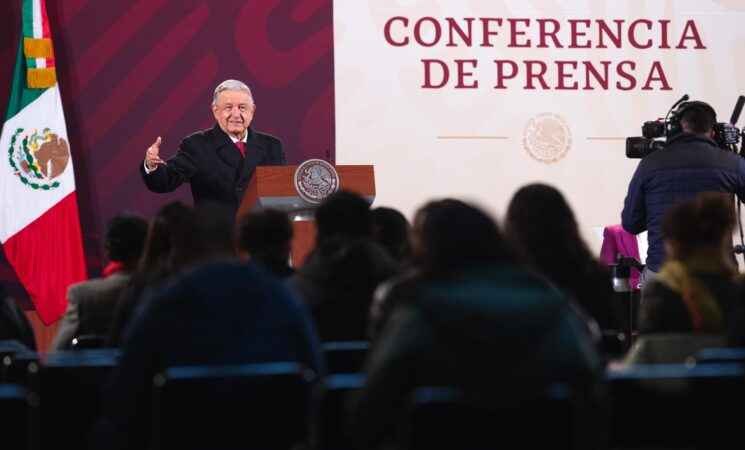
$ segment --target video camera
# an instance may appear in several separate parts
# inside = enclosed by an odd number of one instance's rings
[[[686,94],[672,106],[664,119],[644,122],[642,126],[642,137],[630,137],[626,139],[626,158],[642,158],[666,146],[666,141],[658,138],[668,139],[682,132],[682,126],[680,120],[684,111],[693,106],[702,106],[711,110],[716,115],[712,107],[701,101],[687,101],[690,97]],[[714,140],[719,147],[732,151],[737,151],[736,147],[743,133],[735,126],[745,103],[745,96],[740,96],[737,101],[729,123],[714,123]]]

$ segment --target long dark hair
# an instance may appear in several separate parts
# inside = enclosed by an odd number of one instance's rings
[[[427,203],[417,212],[414,222],[414,232],[413,253],[414,265],[426,276],[439,276],[450,270],[459,268],[513,261],[512,253],[503,238],[495,221],[480,209],[455,199],[445,199]]]
[[[660,224],[662,235],[665,240],[674,240],[677,244],[678,258],[686,258],[694,255],[701,250],[719,254],[725,259],[729,259],[729,240],[736,222],[736,215],[731,194],[706,192],[698,195],[692,199],[678,204],[664,215]]]
[[[176,232],[183,219],[192,209],[181,202],[177,201],[166,204],[161,207],[156,214],[148,233],[142,256],[139,263],[139,267],[140,271],[145,272],[152,270],[171,269],[171,259],[175,243]]]
[[[556,188],[543,184],[531,184],[523,187],[516,192],[509,205],[505,225],[505,230],[515,250],[526,264],[531,268],[562,287],[577,287],[584,277],[598,264],[580,235],[575,217],[564,197]]]

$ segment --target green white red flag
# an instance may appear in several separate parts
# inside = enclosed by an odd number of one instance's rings
[[[22,11],[22,32],[5,121],[0,138],[0,241],[5,254],[28,293],[44,323],[50,324],[62,316],[66,308],[66,290],[69,285],[87,278],[81,236],[72,160],[57,78],[51,35],[44,0],[24,0]]]

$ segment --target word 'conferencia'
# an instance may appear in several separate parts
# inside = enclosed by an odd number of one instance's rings
[[[671,20],[625,19],[606,20],[600,19],[551,19],[472,17],[440,19],[426,16],[415,19],[396,15],[386,21],[383,31],[386,42],[393,47],[417,46],[427,48],[443,48],[473,47],[505,49],[602,49],[606,58],[610,49],[706,50],[695,20],[687,20],[681,30],[677,33]],[[493,66],[494,89],[508,89],[516,86],[526,90],[629,90],[672,90],[660,60],[647,61],[645,57],[639,62],[629,59],[608,59],[604,60],[559,60],[527,59],[518,61],[510,59],[492,59],[489,63]],[[479,68],[479,59],[454,59],[422,58],[424,73],[422,88],[437,89],[449,86],[458,89],[474,89],[480,87],[475,70]]]

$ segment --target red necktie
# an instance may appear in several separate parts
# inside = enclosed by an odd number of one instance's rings
[[[245,146],[245,142],[241,141],[236,141],[235,144],[237,148],[240,152],[243,158],[245,159],[246,157]]]

